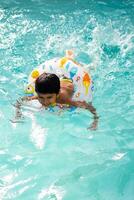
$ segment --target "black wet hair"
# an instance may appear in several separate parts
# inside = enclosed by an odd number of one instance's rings
[[[38,93],[45,94],[49,94],[47,93],[51,94],[53,93],[58,94],[60,90],[60,81],[58,76],[54,74],[48,73],[44,73],[42,74],[36,79],[35,84],[35,91]]]

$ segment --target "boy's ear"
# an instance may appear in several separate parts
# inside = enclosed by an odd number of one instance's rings
[[[60,97],[59,96],[59,92],[57,95],[56,93],[56,98]]]

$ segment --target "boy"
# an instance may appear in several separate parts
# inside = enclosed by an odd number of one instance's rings
[[[67,104],[70,106],[74,106],[86,109],[90,111],[93,115],[93,118],[94,120],[90,128],[90,129],[95,130],[97,127],[98,122],[98,118],[99,118],[96,112],[96,110],[92,105],[91,103],[87,103],[84,101],[73,101],[72,98],[74,90],[74,88],[73,84],[71,80],[66,78],[60,80],[58,76],[54,74],[48,73],[43,73],[36,79],[35,84],[35,90],[37,94],[37,96],[28,97],[24,97],[20,100],[23,102],[24,101],[29,101],[37,99],[41,104],[42,106],[47,107],[50,105],[52,105],[57,104],[63,106],[61,105]],[[22,103],[18,101],[16,105],[17,109],[17,111],[16,116],[19,117],[21,116],[20,110],[21,104]]]

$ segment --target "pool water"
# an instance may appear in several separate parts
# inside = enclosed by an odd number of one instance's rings
[[[134,36],[134,0],[68,0],[23,0],[1,0],[0,3],[0,142],[0,199],[3,200],[113,200],[134,200],[134,195],[134,116]],[[100,117],[98,128],[95,132],[88,129],[92,121],[92,115],[87,111],[81,109],[67,110],[59,112],[50,112],[46,110],[39,110],[34,105],[22,107],[23,119],[18,123],[11,123],[10,119],[14,119],[15,109],[13,105],[19,97],[23,96],[23,87],[31,70],[46,60],[59,56],[63,56],[66,49],[71,49],[75,50],[76,60],[81,63],[85,63],[88,70],[90,69],[95,86],[93,102]]]

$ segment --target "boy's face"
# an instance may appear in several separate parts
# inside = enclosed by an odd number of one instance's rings
[[[37,93],[39,102],[44,106],[46,107],[52,104],[56,103],[57,94],[53,93],[51,94],[47,93],[49,94],[45,94]]]

